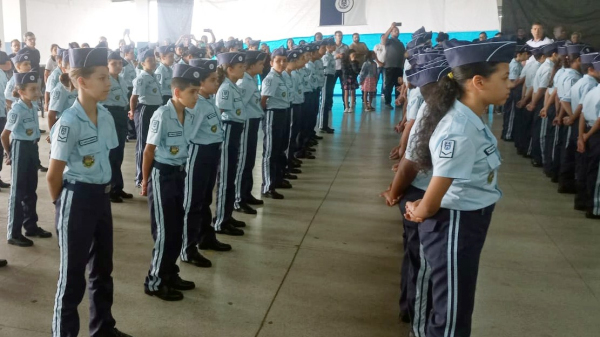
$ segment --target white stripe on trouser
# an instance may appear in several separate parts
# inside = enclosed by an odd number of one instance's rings
[[[328,126],[324,126],[323,121],[324,123],[324,113],[328,113],[325,109],[326,96],[327,84],[327,76],[326,79],[321,91],[321,102],[319,112],[320,114],[319,125],[320,129]]]
[[[527,155],[531,155],[532,149],[532,139],[534,138],[530,138],[529,146],[528,148]]]
[[[246,120],[243,125],[244,129],[240,138],[240,143],[238,155],[238,159],[236,175],[235,182],[235,205],[238,206],[242,201],[242,186],[243,174],[247,156],[248,133],[249,125],[249,120]]]
[[[21,204],[17,205],[16,201],[16,197],[18,185],[19,159],[20,145],[20,141],[13,140],[12,144],[11,153],[11,172],[12,176],[8,207],[8,213],[7,240],[11,239],[11,234],[13,229],[15,208],[17,207],[22,207]]]
[[[511,105],[511,107],[509,121],[506,135],[505,136],[506,139],[511,139],[513,129],[514,125],[515,108],[515,104],[514,101]]]
[[[151,274],[153,278],[149,285],[150,291],[158,291],[158,285],[157,285],[159,278],[160,268],[162,261],[164,251],[165,235],[165,227],[162,204],[160,180],[160,173],[158,169],[152,167],[152,173],[153,201],[155,209],[156,237],[154,248],[154,257],[153,257]]]
[[[290,110],[290,130],[289,137],[288,146],[285,152],[286,156],[286,158],[289,158],[290,154],[290,149],[292,145],[292,136],[293,128],[294,122],[293,124],[294,116],[294,112],[292,107]]]
[[[187,161],[187,167],[186,169],[187,173],[185,185],[184,200],[184,223],[182,241],[182,247],[180,255],[181,259],[185,261],[188,259],[187,253],[186,249],[189,244],[188,229],[188,217],[192,201],[193,191],[193,184],[195,161],[199,150],[199,146],[192,143],[189,147],[191,153]]]
[[[597,173],[597,177],[594,190],[594,200],[593,198],[594,205],[593,214],[596,215],[600,215],[600,166]]]
[[[556,147],[558,145],[560,134],[560,130],[559,126],[556,126],[555,129],[553,144],[552,149],[552,160],[554,163],[555,159]]]
[[[273,111],[268,109],[265,116],[264,126],[265,142],[266,140],[265,149],[266,150],[263,154],[263,185],[264,183],[263,193],[269,192],[270,182],[271,184],[270,163],[270,158],[272,154],[272,121]]]
[[[415,308],[414,309],[415,315],[412,328],[416,337],[425,337],[425,327],[427,319],[427,309],[429,285],[431,274],[431,268],[427,262],[424,255],[423,246],[420,244],[420,259],[421,263],[416,284]]]
[[[567,130],[567,134],[565,144],[565,149],[568,148],[570,140],[571,133],[572,131],[572,127],[574,126],[569,126]]]
[[[55,298],[53,326],[52,328],[54,337],[61,337],[61,327],[62,305],[63,298],[67,287],[68,258],[69,254],[68,245],[68,227],[73,195],[74,191],[69,191],[64,187],[61,195],[60,202],[61,210],[59,216],[57,227],[58,237],[60,252],[60,259],[59,276],[57,286],[57,292]]]
[[[217,195],[217,201],[215,225],[215,230],[219,231],[221,228],[221,223],[225,214],[226,194],[226,189],[228,181],[227,177],[228,173],[228,153],[229,151],[228,146],[230,141],[231,127],[230,123],[224,123],[225,131],[225,138],[222,146],[222,150],[220,168],[221,172],[219,182],[219,187]]]
[[[541,124],[540,137],[540,146],[541,150],[542,164],[546,164],[545,151],[544,153],[546,143],[545,139],[547,131],[546,128],[547,128],[548,118],[546,117],[547,118],[542,118]]]
[[[138,177],[143,174],[140,170],[143,165],[143,154],[145,145],[144,144],[143,133],[144,125],[143,118],[146,105],[143,105],[139,113],[139,128],[136,141],[140,144],[137,154],[139,162],[140,164],[136,163],[136,184],[141,183],[141,181],[137,181]]]
[[[447,299],[447,313],[445,333],[444,337],[454,337],[456,327],[457,313],[457,297],[458,293],[457,280],[458,269],[457,260],[458,237],[460,217],[460,211],[450,210],[450,218],[448,234],[447,263],[448,292]]]

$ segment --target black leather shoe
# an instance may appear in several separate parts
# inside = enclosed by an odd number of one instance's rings
[[[241,228],[246,227],[246,223],[242,221],[234,219],[235,218],[230,218],[230,221],[229,219],[228,223],[237,228]]]
[[[318,141],[314,140],[311,140],[307,142],[307,145],[310,146],[314,146],[318,145]]]
[[[532,160],[531,163],[533,167],[541,167],[544,166],[540,163],[534,160]]]
[[[33,241],[21,235],[21,236],[14,238],[8,239],[8,244],[17,246],[22,247],[28,247],[33,246]]]
[[[310,147],[305,150],[311,152],[316,152],[316,149],[314,148],[310,148]]]
[[[110,197],[110,201],[114,203],[123,203],[123,198],[119,195],[113,194],[111,193]]]
[[[145,294],[149,295],[150,296],[155,296],[165,301],[179,301],[183,299],[183,295],[181,292],[171,288],[165,285],[161,285],[157,291],[150,291],[145,285]]]
[[[0,259],[0,267],[4,267],[7,266],[8,262],[7,264],[7,260],[3,259]]]
[[[221,225],[221,230],[215,232],[218,234],[234,236],[242,236],[244,235],[244,231],[235,227],[229,223],[225,223]]]
[[[301,165],[303,163],[300,159],[294,158],[293,157],[292,162],[296,165]]]
[[[205,240],[203,241],[198,245],[199,249],[204,250],[225,251],[229,251],[232,249],[231,245],[223,243],[219,241],[215,238],[216,239]]]
[[[574,210],[581,211],[586,211],[587,208],[585,206],[575,205],[574,206]]]
[[[250,195],[248,197],[244,198],[245,202],[249,205],[263,205],[265,201],[257,199],[254,196]]]
[[[38,170],[41,172],[47,172],[48,170],[48,168],[41,165],[41,164],[38,166]]]
[[[334,130],[329,128],[322,128],[319,130],[323,133],[331,134],[334,133]]]
[[[297,180],[298,178],[297,176],[290,173],[287,173],[283,176],[287,179],[292,180]]]
[[[317,135],[313,135],[315,136],[312,136],[312,138],[317,140],[321,140],[324,138],[322,137]]]
[[[96,337],[132,337],[131,335],[124,333],[115,328],[113,328],[99,333],[94,336]]]
[[[400,320],[405,323],[410,323],[410,317],[408,313],[409,312],[402,312],[401,310],[400,315]]]
[[[6,183],[1,180],[0,181],[0,188],[9,188],[11,185],[8,183]]]
[[[206,258],[202,255],[194,248],[193,249],[189,249],[187,256],[187,260],[182,260],[182,261],[187,263],[192,264],[198,267],[207,268],[211,267],[212,265],[211,261]]]
[[[42,134],[46,133],[46,130],[40,129],[39,128],[39,132]]]
[[[312,160],[317,158],[310,152],[307,152],[305,157],[304,158]]]
[[[291,189],[292,187],[292,185],[286,180],[284,180],[275,187],[279,188],[286,189]]]
[[[272,190],[270,191],[261,195],[266,198],[279,199],[284,199],[284,196],[277,192],[278,191]]]
[[[133,198],[133,194],[127,193],[123,191],[120,191],[118,195],[123,199],[131,199]]]
[[[559,186],[558,191],[558,193],[563,194],[576,194],[577,192],[575,188],[573,187],[563,186]]]
[[[27,232],[26,231],[25,236],[32,237],[47,238],[51,238],[53,234],[47,231],[46,231],[40,227],[38,227],[32,232]]]
[[[290,168],[289,171],[289,173],[296,174],[300,174],[303,172],[299,169],[295,168]]]
[[[600,215],[594,215],[591,211],[587,211],[585,214],[585,217],[589,219],[600,219]]]
[[[176,275],[168,282],[168,286],[174,290],[183,291],[191,290],[195,288],[195,283],[191,281],[187,281],[182,279],[179,275]]]
[[[246,203],[243,203],[243,202],[238,205],[234,207],[235,211],[243,213],[248,214],[254,215],[257,214],[257,211],[251,207]]]

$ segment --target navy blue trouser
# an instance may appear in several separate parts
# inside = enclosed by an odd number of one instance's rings
[[[86,265],[89,270],[89,284],[90,314],[89,331],[91,336],[96,336],[114,328],[115,322],[111,312],[113,301],[113,280],[111,275],[113,268],[113,226],[110,199],[109,200],[110,184],[69,183],[65,182],[60,197],[55,204],[55,217],[60,254],[60,267],[54,309],[54,315],[52,329],[54,337],[78,337],[80,325],[77,308],[84,296],[86,285]]]
[[[540,100],[536,106],[533,112],[533,121],[531,133],[531,152],[532,160],[537,162],[541,164],[545,163],[545,159],[542,149],[544,148],[546,129],[548,118],[542,118],[538,115],[542,109],[544,104],[543,100]]]
[[[112,173],[111,186],[112,184],[112,193],[118,193],[123,191],[124,185],[123,176],[121,168],[124,158],[125,141],[127,136],[127,125],[129,120],[127,114],[127,107],[110,106],[106,106],[113,118],[118,139],[118,146],[115,148],[110,150],[109,157]]]
[[[215,185],[221,154],[221,143],[214,143],[205,145],[191,144],[188,149],[189,155],[187,163],[187,175],[185,181],[184,214],[183,242],[180,256],[182,260],[187,261],[190,253],[196,249],[196,245],[207,239],[212,239],[216,238],[214,229],[212,226],[212,215],[210,207],[212,200],[213,189]]]
[[[179,166],[166,165],[155,161],[152,169],[147,188],[151,222],[151,231],[154,243],[150,268],[145,280],[145,286],[151,291],[157,291],[161,285],[169,283],[180,272],[176,262],[180,253],[182,245],[184,214],[183,204],[186,172],[185,165]]]
[[[321,98],[320,109],[320,113],[319,128],[328,128],[330,123],[329,120],[329,114],[332,110],[334,89],[335,85],[335,75],[326,75],[326,79],[325,84],[322,89]]]
[[[231,221],[235,200],[235,182],[238,165],[241,137],[243,133],[245,123],[227,121],[223,123],[223,129],[225,137],[222,148],[220,163],[217,180],[217,192],[214,225],[215,230],[219,231],[222,224]]]
[[[309,121],[310,119],[310,111],[312,104],[312,91],[304,93],[305,100],[301,107],[301,112],[299,126],[300,128],[298,140],[298,151],[304,150],[307,146],[308,141],[312,138],[312,134]]]
[[[141,184],[143,178],[142,174],[143,154],[146,145],[146,141],[150,122],[154,112],[161,106],[157,105],[152,105],[138,104],[134,112],[134,119],[136,131],[136,174],[135,181],[136,185]]]
[[[282,182],[283,178],[282,174],[283,170],[281,167],[281,159],[285,154],[284,139],[286,136],[286,128],[287,114],[286,109],[272,109],[267,110],[262,122],[263,130],[263,150],[262,173],[263,180],[262,187],[262,193],[266,193],[275,189],[278,184]]]
[[[4,150],[3,146],[0,146],[0,171],[2,170],[3,162],[5,161],[1,160],[4,158]],[[5,125],[7,121],[7,117],[0,117],[0,132],[4,130]]]
[[[8,206],[8,216],[7,239],[22,237],[22,228],[24,227],[27,232],[34,232],[38,227],[37,223],[38,217],[36,210],[37,200],[38,171],[39,153],[36,141],[14,140],[11,143],[11,162],[12,176],[11,187]]]
[[[287,154],[288,166],[292,161],[295,157],[295,153],[299,150],[299,136],[301,129],[301,124],[300,124],[302,116],[302,104],[293,104],[291,111],[291,127],[290,140],[289,145],[287,149]]]
[[[522,85],[514,88],[510,90],[510,95],[504,106],[503,124],[503,128],[501,138],[505,140],[514,140],[517,129],[519,123],[516,111],[516,103],[521,99],[522,89]]]
[[[291,140],[293,112],[291,107],[285,110],[285,120],[283,126],[284,129],[282,135],[282,144],[281,146],[282,150],[279,156],[279,163],[278,167],[279,171],[278,175],[283,179],[283,177],[287,171],[288,165],[288,153],[290,145]]]
[[[560,126],[553,125],[553,121],[555,118],[557,113],[555,104],[551,104],[547,112],[547,120],[545,138],[543,151],[544,155],[544,173],[553,178],[558,177],[558,172],[560,165],[559,147],[560,139]]]
[[[433,304],[426,330],[426,337],[442,337],[446,336],[467,337],[471,336],[471,326],[480,257],[491,220],[494,204],[483,209],[475,211],[460,211],[441,208],[436,215],[419,224],[419,234],[425,259],[431,271],[432,298]]]
[[[235,205],[245,202],[251,195],[253,184],[253,170],[255,165],[258,141],[258,134],[260,123],[262,118],[251,118],[246,121],[241,138],[240,145],[238,169],[236,175],[236,182],[235,186],[236,190],[235,201]]]
[[[600,215],[600,177],[599,173],[600,155],[600,132],[594,132],[587,141],[585,153],[581,155],[584,159],[584,164],[585,168],[581,170],[583,178],[581,179],[584,186],[585,184],[585,199],[584,204],[587,211],[595,215]]]

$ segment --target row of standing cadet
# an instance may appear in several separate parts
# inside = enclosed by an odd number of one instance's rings
[[[511,84],[503,78],[508,74],[509,62],[514,55],[515,43],[498,39],[473,42],[451,40],[435,47],[430,46],[431,33],[422,28],[414,33],[407,52],[410,69],[406,71],[407,97],[407,118],[400,146],[405,148],[390,188],[382,193],[388,206],[399,204],[404,217],[404,257],[402,265],[400,309],[402,320],[410,324],[409,335],[422,337],[453,336],[470,337],[479,261],[495,205],[502,195],[498,187],[498,171],[501,161],[495,136],[480,118],[488,106],[504,104]],[[478,78],[486,78],[486,81],[474,81]],[[487,91],[494,93],[490,95],[480,94]]]
[[[558,193],[575,194],[574,209],[584,211],[587,218],[600,219],[600,202],[597,196],[600,189],[600,183],[597,179],[600,147],[596,139],[598,135],[594,126],[600,114],[598,91],[598,82],[600,78],[600,58],[593,48],[584,44],[565,44],[561,42],[553,42],[535,48],[525,45],[518,50],[510,66],[510,78],[514,84],[511,94],[504,107],[504,121],[502,137],[505,141],[514,141],[517,153],[531,160],[532,166],[543,168],[543,172],[554,183],[558,183]]]

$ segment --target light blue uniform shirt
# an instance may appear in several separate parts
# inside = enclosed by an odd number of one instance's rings
[[[418,112],[415,119],[415,123],[411,129],[409,136],[407,148],[405,152],[405,159],[406,159],[416,163],[417,159],[413,154],[412,150],[413,151],[416,144],[417,138],[417,133],[419,129],[421,120],[425,112],[427,105],[426,103],[423,103],[418,110]],[[412,182],[412,186],[413,186],[422,190],[426,190],[431,180],[432,176],[431,170],[426,171],[420,171]]]
[[[552,82],[552,87],[548,88],[548,90],[547,90],[549,94],[553,94],[556,89],[557,93],[558,96],[558,87],[560,82],[562,82],[566,69],[563,67],[558,70],[557,71],[554,76]]]
[[[285,109],[289,108],[288,89],[282,76],[282,74],[277,73],[273,68],[265,78],[262,84],[262,88],[261,95],[268,97],[267,102],[267,109]]]
[[[195,107],[189,112],[194,116],[192,124],[191,132],[188,138],[189,142],[194,144],[205,145],[216,143],[220,143],[224,141],[224,134],[221,121],[221,114],[212,97],[207,99],[200,95]]]
[[[544,88],[548,88],[551,78],[553,68],[555,64],[550,59],[546,59],[544,63],[539,67],[535,74],[533,82],[533,92],[536,93],[540,89]]]
[[[51,131],[51,159],[67,162],[63,175],[63,179],[72,182],[78,182],[94,184],[106,184],[110,182],[112,174],[109,158],[109,151],[119,145],[113,118],[107,109],[98,103],[97,127],[89,118],[77,99],[72,107],[64,111],[61,117],[53,127]]]
[[[22,100],[18,100],[12,107],[12,108],[8,114],[5,129],[11,131],[11,138],[17,140],[36,140],[40,138],[39,121],[37,111],[37,105],[32,103],[32,108],[29,108]]]
[[[566,68],[564,72],[558,83],[556,84],[557,88],[557,94],[560,100],[566,102],[571,102],[571,89],[582,77],[581,73],[578,71],[570,68]]]
[[[8,79],[4,71],[0,71],[0,117],[6,117],[6,98],[4,94],[4,92],[8,83]]]
[[[149,105],[162,105],[162,98],[160,86],[158,82],[154,76],[143,70],[142,70],[136,78],[134,82],[133,88],[132,95],[138,95],[138,102],[142,104]]]
[[[291,72],[291,76],[294,87],[293,91],[292,100],[292,104],[300,104],[304,103],[305,99],[304,98],[303,83],[303,79],[302,75],[297,71],[299,70],[295,70]]]
[[[282,77],[288,91],[286,96],[288,103],[288,107],[290,107],[293,101],[294,88],[293,81],[291,77],[291,74],[286,71],[282,71]]]
[[[525,77],[525,81],[524,86],[528,89],[533,86],[534,78],[536,77],[536,73],[539,68],[541,65],[541,63],[537,61],[530,63],[529,67],[526,66],[524,69],[526,68]]]
[[[306,67],[302,67],[304,68],[298,69],[299,74],[300,74],[302,79],[302,83],[303,93],[312,92],[312,87],[309,82],[310,72]]]
[[[51,93],[53,89],[57,86],[58,83],[60,83],[60,77],[63,73],[60,67],[57,66],[51,73],[48,78],[46,85],[45,91],[49,93]]]
[[[48,106],[49,110],[56,111],[57,113],[57,119],[61,117],[63,112],[67,109],[71,107],[77,99],[78,95],[78,89],[70,91],[61,83],[52,90],[50,97],[49,105]]]
[[[318,59],[314,61],[314,64],[317,81],[317,85],[319,89],[323,87],[325,82],[324,65],[321,59]]]
[[[184,108],[184,124],[182,125],[179,120],[175,109],[170,99],[167,104],[156,110],[151,119],[147,140],[147,144],[155,145],[155,161],[164,164],[175,166],[183,165],[186,163],[188,155],[188,138],[191,133],[193,125],[194,115],[188,110]]]
[[[336,72],[335,65],[335,61],[334,57],[331,53],[327,52],[323,55],[322,59],[324,70],[324,75],[335,75],[335,70]]]
[[[309,61],[305,66],[306,69],[308,73],[308,81],[312,91],[316,90],[318,87],[318,75],[316,72],[316,67],[313,61]]]
[[[572,87],[570,93],[571,101],[571,105],[573,112],[577,109],[578,105],[582,102],[584,97],[587,93],[598,85],[598,83],[596,79],[586,74]]]
[[[520,76],[523,69],[523,68],[522,64],[515,59],[513,58],[509,65],[509,80],[517,80]]]
[[[585,119],[587,126],[592,127],[593,125],[600,116],[600,85],[598,85],[588,92],[582,102],[582,113]]]
[[[407,114],[407,120],[415,120],[418,112],[421,106],[424,102],[424,99],[422,95],[419,87],[411,89],[408,95]]]
[[[137,73],[135,68],[131,62],[130,61],[126,61],[123,65],[123,70],[122,68],[121,74],[123,77],[127,85],[128,89],[133,87],[133,82],[137,76]]]
[[[249,73],[244,73],[244,77],[242,79],[238,80],[237,85],[240,89],[242,94],[242,102],[245,108],[245,112],[248,119],[257,118],[262,118],[264,114],[263,110],[261,106],[261,96],[256,79],[248,74]]]
[[[100,103],[105,106],[111,106],[126,107],[129,105],[129,101],[127,97],[128,91],[127,83],[121,74],[116,79],[109,75],[111,84],[111,88],[106,100]]]
[[[433,166],[433,176],[451,178],[455,179],[441,201],[441,207],[454,210],[467,211],[479,210],[495,203],[501,198],[502,194],[497,185],[497,171],[501,163],[500,153],[497,149],[497,140],[489,129],[476,114],[461,102],[456,101],[453,106],[441,120],[431,137],[429,144]]]
[[[229,121],[241,123],[245,123],[247,118],[242,99],[242,94],[240,88],[229,79],[227,76],[219,88],[216,97],[216,106],[222,111],[221,118],[224,121]]]
[[[160,86],[161,90],[161,95],[165,96],[172,96],[171,88],[171,84],[173,75],[173,68],[166,66],[162,63],[160,63],[155,72],[154,75]]]
[[[5,100],[8,100],[14,103],[15,102],[18,100],[17,98],[12,95],[14,94],[12,94],[15,87],[15,76],[13,75],[8,81],[8,82],[4,91]]]

